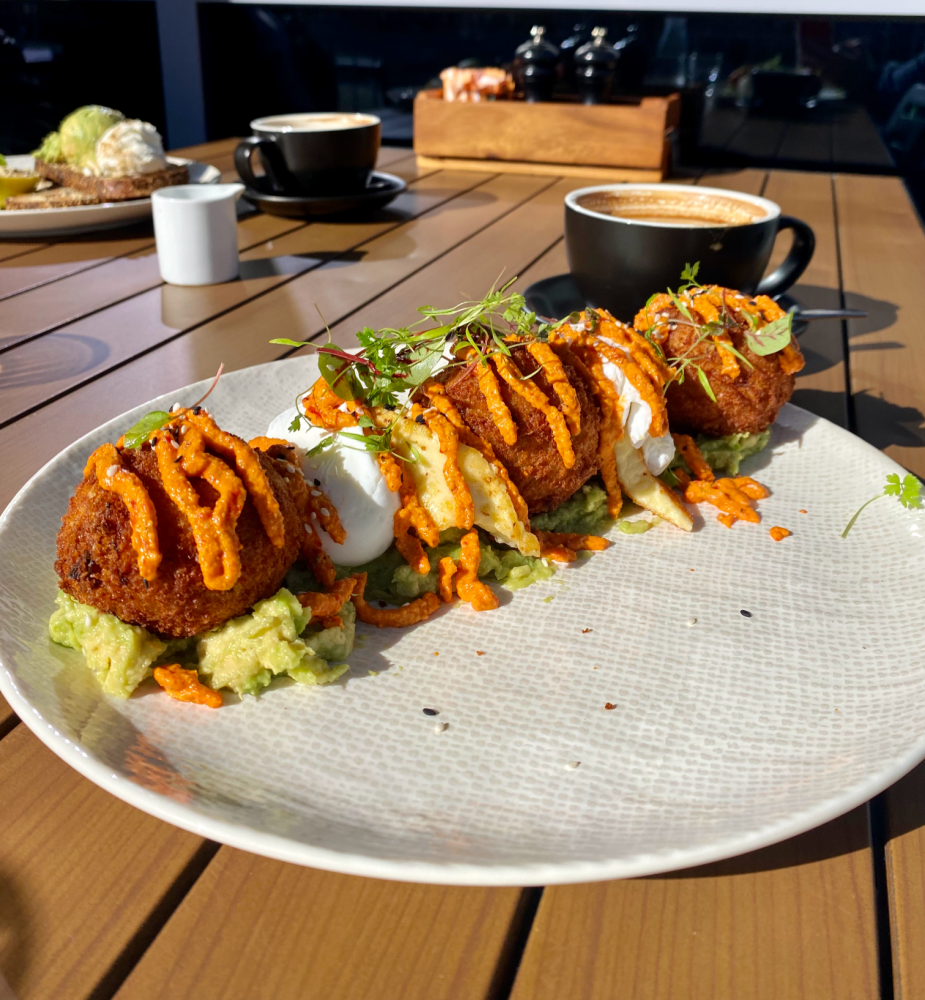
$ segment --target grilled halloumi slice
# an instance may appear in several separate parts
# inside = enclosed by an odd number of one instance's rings
[[[540,544],[537,538],[518,517],[504,481],[489,461],[476,449],[460,443],[457,457],[459,468],[470,490],[475,510],[475,524],[484,529],[500,543],[514,547],[526,556],[540,556]],[[377,423],[385,427],[394,420],[392,440],[394,449],[409,461],[409,468],[414,478],[419,498],[440,530],[456,526],[454,499],[443,475],[446,457],[440,450],[438,438],[429,428],[410,419],[386,412],[376,416]]]
[[[646,466],[641,449],[635,449],[625,433],[614,445],[618,480],[623,490],[635,503],[685,531],[691,531],[693,526],[692,518],[676,494],[659,479],[651,474]]]

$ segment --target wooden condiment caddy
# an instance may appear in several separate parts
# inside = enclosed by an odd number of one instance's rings
[[[420,165],[456,169],[595,177],[615,181],[662,181],[669,165],[668,134],[679,124],[680,96],[643,97],[634,102],[587,105],[564,100],[539,103],[511,100],[472,102],[444,101],[441,89],[420,91],[414,101],[414,148]]]

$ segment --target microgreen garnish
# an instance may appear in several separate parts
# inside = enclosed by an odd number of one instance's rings
[[[760,328],[756,325],[744,333],[750,349],[759,356],[765,356],[780,351],[791,342],[793,313],[787,312],[782,316]]]
[[[172,414],[164,411],[153,411],[144,416],[126,432],[123,438],[124,447],[128,449],[135,449],[141,447],[150,437],[156,431],[172,420]]]
[[[152,411],[145,415],[123,435],[123,447],[127,449],[138,449],[150,439],[151,435],[177,417],[178,414],[164,411]],[[224,366],[222,362],[219,367],[217,373],[205,394],[191,406],[184,409],[191,410],[202,404],[215,388],[223,372]]]
[[[354,353],[342,350],[330,343],[317,347],[320,374],[334,393],[346,401],[362,399],[367,406],[395,409],[406,394],[425,383],[449,346],[453,352],[465,347],[471,348],[481,363],[494,354],[511,354],[506,340],[513,336],[525,336],[545,340],[554,324],[538,319],[535,313],[528,310],[523,295],[510,291],[516,277],[499,288],[493,287],[481,301],[465,301],[445,310],[427,306],[417,309],[423,318],[407,327],[375,329],[367,327],[357,333],[360,350]],[[278,338],[270,342],[295,347],[316,346],[310,343]],[[298,431],[304,417],[297,413],[290,426],[290,431]],[[389,451],[390,447],[366,446],[371,450]],[[373,436],[367,434],[364,439],[369,442]]]
[[[918,509],[922,507],[921,482],[913,474],[907,474],[901,481],[898,474],[887,474],[883,491],[865,502],[853,516],[840,536],[845,539],[857,520],[862,511],[870,504],[884,496],[892,496],[897,498],[902,506],[907,509]]]

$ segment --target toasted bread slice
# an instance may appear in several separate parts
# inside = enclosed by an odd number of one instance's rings
[[[48,163],[36,158],[34,167],[38,173],[63,187],[93,195],[97,202],[122,201],[149,197],[153,191],[165,187],[188,183],[189,173],[187,166],[170,164],[165,169],[145,174],[135,174],[118,177],[106,177],[83,174],[80,170],[63,164]]]
[[[37,209],[46,209],[65,208],[99,204],[100,200],[92,194],[65,187],[57,187],[25,194],[10,196],[5,201],[5,211]]]

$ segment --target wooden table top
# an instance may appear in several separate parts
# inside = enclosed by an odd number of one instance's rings
[[[709,1000],[925,997],[925,765],[869,804],[798,838],[730,861],[662,876],[556,888],[449,888],[385,882],[299,868],[220,846],[152,819],[95,787],[41,744],[0,699],[0,1000],[349,1000],[504,1000]],[[363,325],[401,325],[421,302],[457,301],[461,293],[479,294],[503,272],[525,285],[567,269],[562,238],[562,198],[580,179],[419,170],[409,150],[383,149],[379,165],[409,181],[408,191],[371,220],[312,224],[255,214],[240,220],[242,280],[202,289],[162,285],[150,230],[108,233],[71,242],[0,243],[0,504],[6,505],[29,476],[78,436],[148,398],[212,375],[222,360],[228,371],[291,354],[269,336],[306,340],[323,332],[316,303],[343,344]],[[808,307],[864,307],[867,320],[815,322],[801,340],[807,362],[794,401],[859,433],[920,476],[925,475],[925,337],[916,302],[925,270],[925,236],[898,178],[749,170],[691,180],[765,195],[814,226],[818,242],[815,258],[794,293]],[[180,151],[216,164],[231,179],[233,139]]]

